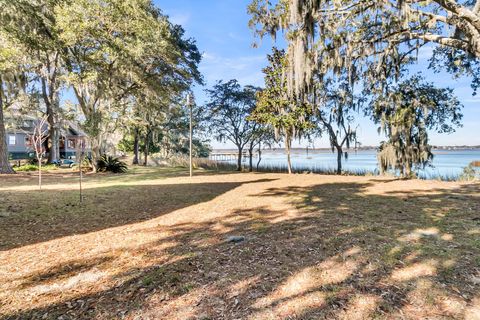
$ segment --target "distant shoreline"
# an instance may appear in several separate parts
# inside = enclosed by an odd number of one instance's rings
[[[480,150],[480,146],[432,146],[432,151],[461,151]],[[365,151],[376,151],[379,147],[370,146],[361,147],[356,149],[345,149],[346,152]],[[229,148],[222,148],[220,149],[212,149],[212,153],[231,152],[237,152],[237,149]],[[308,148],[308,152],[328,151],[330,152],[333,150],[330,148]],[[277,148],[267,148],[261,150],[267,152],[271,151],[276,152],[281,151],[285,151],[285,148],[279,147]],[[290,152],[306,152],[307,148],[305,146],[304,148],[292,148]],[[244,153],[248,150],[244,149]]]

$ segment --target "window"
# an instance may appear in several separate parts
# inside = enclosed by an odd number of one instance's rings
[[[8,144],[11,145],[16,145],[16,136],[14,135],[9,135],[8,138]]]
[[[67,147],[71,149],[75,148],[75,141],[73,139],[69,139],[68,142],[67,146],[69,146]]]
[[[77,143],[78,143],[78,145],[79,149],[84,150],[86,147],[85,139],[84,141],[82,137],[81,139],[79,139]]]

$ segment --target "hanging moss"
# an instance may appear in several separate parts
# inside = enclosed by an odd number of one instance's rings
[[[460,125],[461,115],[461,105],[450,89],[436,88],[430,83],[425,83],[421,77],[415,76],[388,90],[384,95],[377,97],[372,104],[374,111],[373,118],[381,125],[380,130],[384,132],[388,140],[381,143],[377,157],[382,174],[389,170],[394,170],[404,177],[414,177],[414,168],[423,168],[431,163],[433,156],[428,137],[428,130],[434,130],[440,133],[453,131],[455,127]]]
[[[398,78],[404,66],[415,60],[419,49],[427,43],[434,43],[465,52],[474,57],[480,58],[480,21],[478,17],[480,10],[480,4],[474,5],[470,2],[459,3],[455,1],[357,0],[342,1],[334,0],[254,0],[248,9],[252,17],[250,24],[259,36],[283,31],[288,43],[288,72],[286,76],[289,95],[303,98],[312,92],[314,76],[318,73],[338,72],[343,67],[347,67],[355,61],[359,64],[366,81],[382,84],[388,78]]]

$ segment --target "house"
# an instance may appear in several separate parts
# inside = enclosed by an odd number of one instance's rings
[[[65,159],[74,158],[79,148],[81,148],[88,153],[90,149],[88,142],[86,133],[80,129],[78,125],[74,124],[73,122],[67,121],[65,126],[60,130],[60,158]]]
[[[39,118],[22,116],[22,120],[8,121],[15,124],[6,127],[6,141],[10,159],[14,160],[27,159],[35,157],[35,152],[32,143],[32,137],[35,126],[40,122]],[[60,129],[60,139],[59,143],[60,151],[60,159],[66,159],[75,157],[77,148],[83,144],[85,150],[89,149],[87,143],[87,136],[75,123],[65,120]],[[49,149],[46,141],[44,148],[47,154]],[[46,125],[42,132],[48,133],[48,125]]]

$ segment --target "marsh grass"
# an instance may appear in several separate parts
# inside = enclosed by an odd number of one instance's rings
[[[316,165],[312,167],[308,166],[294,165],[293,168],[294,172],[299,173],[309,173],[327,175],[337,175],[337,172],[335,168],[327,167]],[[288,167],[285,165],[276,164],[274,165],[268,164],[266,165],[261,165],[256,171],[264,173],[288,173]],[[372,171],[365,169],[359,168],[351,170],[353,169],[342,170],[342,175],[359,176],[373,176],[378,174]]]
[[[193,158],[193,168],[201,168],[206,170],[223,171],[235,171],[237,167],[234,163],[226,162],[216,161],[205,158]],[[184,156],[173,156],[166,161],[167,165],[172,167],[176,167],[189,168],[189,158]]]
[[[457,181],[461,180],[461,175],[452,173],[444,173],[446,174],[438,173],[428,173],[422,172],[417,175],[418,179],[425,180],[435,180],[448,182],[453,181]]]
[[[461,174],[451,173],[429,172],[418,171],[416,178],[422,180],[435,180],[448,182],[461,181],[473,181],[480,178],[480,161],[475,161],[465,168]],[[226,171],[232,171],[236,170],[236,165],[228,162],[221,162],[205,159],[196,159],[194,165],[195,167],[199,167],[207,170]],[[336,168],[319,165],[309,166],[293,165],[293,169],[294,173],[306,173],[326,175],[338,175]],[[287,165],[277,164],[261,164],[257,169],[254,165],[254,172],[267,173],[288,173],[288,169]],[[379,170],[370,170],[363,168],[356,168],[354,169],[346,169],[342,170],[342,175],[347,176],[380,176]],[[393,173],[386,173],[385,175],[389,177],[399,177]],[[248,171],[248,166],[244,164],[243,171]]]
[[[235,163],[223,161],[216,161],[204,158],[198,158],[193,161],[194,168],[201,168],[206,170],[223,171],[236,171],[237,167]],[[294,165],[293,169],[295,173],[310,173],[326,175],[337,175],[336,169],[319,165],[311,166]],[[288,173],[288,168],[286,165],[278,164],[261,164],[258,168],[254,165],[253,171],[261,173]],[[346,170],[342,170],[342,175],[361,176],[371,176],[378,175],[378,173],[370,170],[359,168],[360,169]],[[189,166],[189,162],[188,158],[180,157],[175,157],[168,160],[168,164],[173,167],[182,167],[186,168]],[[241,171],[248,171],[248,165],[244,163]]]

